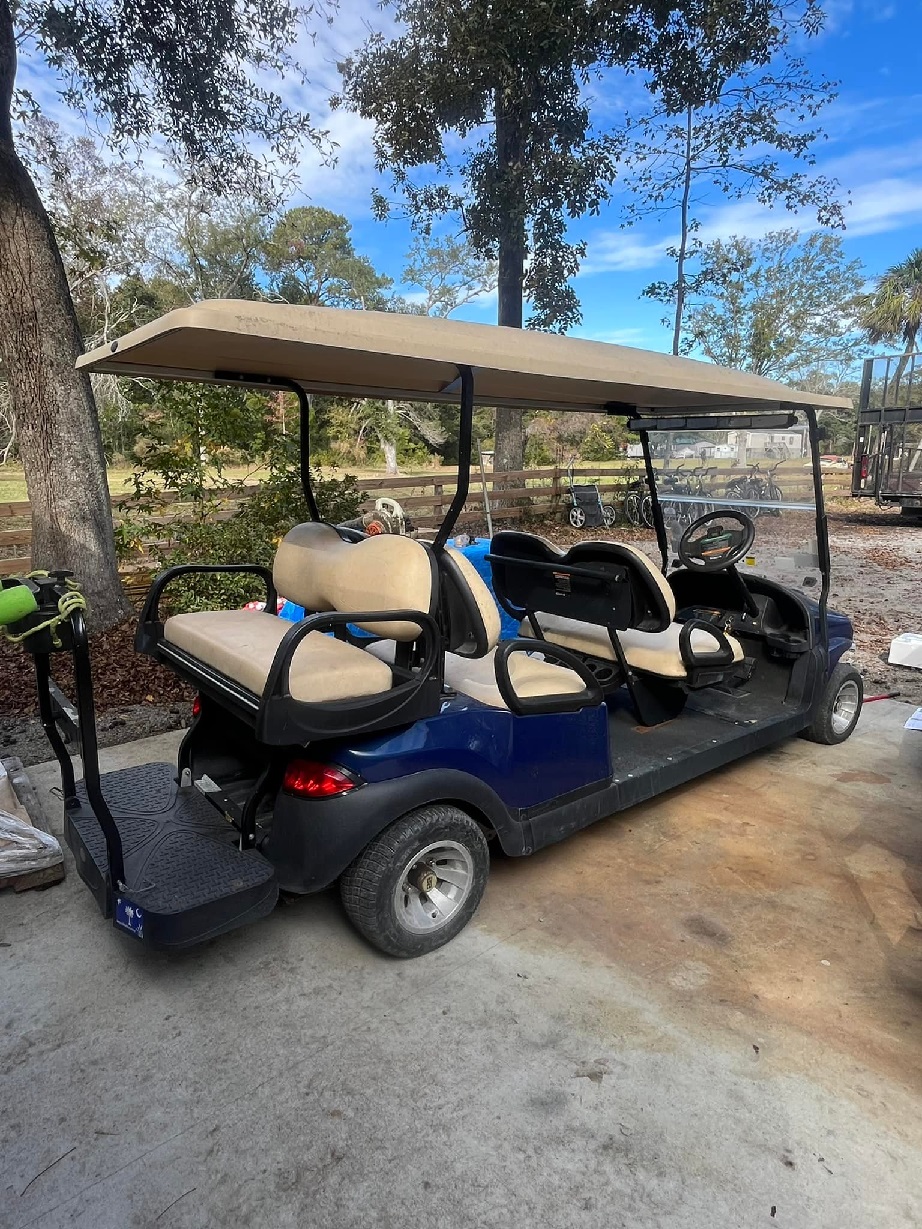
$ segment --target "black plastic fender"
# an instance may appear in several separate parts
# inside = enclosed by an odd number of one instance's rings
[[[532,852],[529,824],[521,822],[502,802],[496,793],[479,779],[460,771],[430,770],[381,782],[366,783],[352,791],[326,799],[306,800],[280,791],[276,799],[271,831],[258,849],[273,866],[282,889],[303,894],[320,890],[332,884],[367,844],[393,821],[412,810],[432,802],[448,802],[459,806],[495,832],[504,852],[515,856]]]

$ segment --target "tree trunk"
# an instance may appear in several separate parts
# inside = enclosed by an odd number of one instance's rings
[[[525,236],[524,217],[519,213],[507,215],[505,229],[499,238],[498,265],[498,325],[523,328],[523,292],[525,253]],[[508,182],[521,184],[522,166],[522,139],[521,120],[504,100],[502,90],[498,87],[495,98],[495,122],[496,152],[501,174]],[[494,490],[503,485],[496,475],[506,471],[521,471],[524,465],[524,434],[522,409],[497,406],[495,420],[494,469]],[[514,479],[512,485],[520,485]]]
[[[677,266],[676,303],[672,350],[673,355],[679,354],[686,295],[686,286],[685,269],[687,253],[689,229],[689,208],[692,173],[692,154],[693,110],[690,104],[687,109],[684,180],[681,204],[681,230]]]
[[[379,427],[376,432],[385,462],[385,471],[388,476],[398,476],[397,449],[396,439]],[[386,401],[388,423],[392,423],[396,418],[396,403],[392,400]]]
[[[34,568],[73,570],[89,602],[91,625],[98,630],[126,618],[130,609],[118,578],[111,511],[100,430],[88,375],[74,370],[83,346],[62,263],[47,214],[26,169],[14,148],[10,112],[17,61],[9,0],[0,0],[0,352],[6,371],[32,513],[32,559]]]

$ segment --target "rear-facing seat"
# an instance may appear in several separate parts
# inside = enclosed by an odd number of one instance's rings
[[[433,613],[436,577],[430,556],[420,543],[404,537],[383,534],[358,543],[346,543],[331,525],[308,523],[294,527],[280,543],[273,565],[273,580],[279,593],[303,606],[306,612],[416,610]],[[292,624],[272,614],[241,609],[180,614],[165,620],[164,637],[169,642],[258,694],[263,690],[277,649]],[[388,690],[392,683],[392,670],[360,648],[315,630],[306,636],[291,658],[290,695],[303,702],[320,702],[361,697]],[[414,641],[420,634],[419,626],[408,622],[360,624],[364,630],[402,642]]]
[[[159,624],[158,602],[171,574],[158,578],[149,596],[139,630],[138,647],[153,654],[194,683],[259,714],[258,733],[267,742],[296,741],[408,722],[421,715],[421,707],[437,712],[440,687],[440,645],[434,616],[438,602],[438,572],[431,549],[414,540],[389,534],[347,543],[331,525],[309,522],[292,528],[278,547],[272,570],[273,588],[304,607],[308,618],[296,625],[267,612],[230,610],[178,614]],[[391,665],[371,654],[345,628],[350,622],[395,646]],[[405,616],[418,614],[420,623]]]

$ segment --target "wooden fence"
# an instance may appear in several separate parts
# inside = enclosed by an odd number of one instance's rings
[[[567,471],[559,468],[543,468],[487,475],[493,522],[551,515],[563,512],[568,489]],[[357,486],[364,496],[363,511],[372,508],[377,497],[389,496],[397,500],[415,525],[428,528],[440,523],[458,488],[451,472],[394,477],[382,476],[357,480]],[[0,527],[0,576],[25,571],[32,565],[29,554],[31,505],[27,502],[0,503]],[[598,483],[604,501],[621,505],[627,483],[640,471],[627,469],[610,471],[585,466],[573,469],[574,478]],[[812,498],[812,478],[809,470],[790,468],[777,474],[787,500]],[[458,526],[485,524],[484,500],[478,473],[473,472],[470,490],[458,522]],[[824,471],[823,482],[827,494],[846,494],[850,488],[849,471]],[[233,515],[234,505],[251,494],[252,488],[241,487],[222,493],[226,517]],[[708,485],[715,495],[729,479],[749,473],[747,469],[728,468],[719,470],[718,480]],[[114,517],[118,520],[119,512],[133,502],[130,496],[115,496],[112,501]],[[182,518],[181,505],[177,515],[158,518],[165,526]],[[172,492],[165,492],[166,503],[176,501]]]

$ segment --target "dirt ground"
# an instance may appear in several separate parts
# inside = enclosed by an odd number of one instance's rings
[[[919,579],[922,562],[922,527],[905,522],[894,511],[877,509],[862,501],[838,500],[829,509],[830,541],[833,565],[829,606],[851,616],[855,629],[855,647],[849,657],[863,674],[867,695],[897,692],[902,699],[922,706],[922,671],[886,664],[891,639],[904,631],[922,631]],[[167,671],[132,652],[133,626],[125,625],[93,640],[92,649],[101,746],[112,745],[187,725],[192,693]],[[37,719],[31,660],[18,649],[0,642],[0,750],[20,757],[27,764],[47,759],[50,752]],[[521,526],[566,546],[588,535],[559,522],[549,525],[544,521]],[[634,542],[655,553],[651,533],[618,526],[609,534],[593,530],[590,535]],[[757,541],[772,535],[781,542],[792,533],[796,514],[769,524],[760,517]],[[55,666],[64,691],[70,693],[66,664],[58,659]]]

